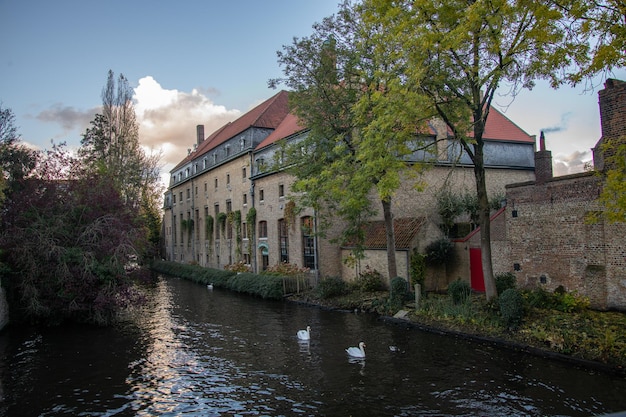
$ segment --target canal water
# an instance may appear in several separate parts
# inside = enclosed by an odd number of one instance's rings
[[[590,416],[626,410],[626,382],[624,378],[453,337],[424,332],[402,324],[389,323],[371,315],[331,311],[284,302],[267,301],[174,278],[161,278],[149,303],[137,321],[110,328],[71,326],[42,330],[7,328],[0,335],[0,416],[410,416]],[[366,359],[350,360],[344,349],[361,341],[366,342]],[[311,325],[311,341],[299,343],[296,332]]]

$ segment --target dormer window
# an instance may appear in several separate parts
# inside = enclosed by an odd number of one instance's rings
[[[230,156],[230,147],[231,146],[227,145],[225,147],[225,155],[226,157]]]
[[[243,151],[245,147],[245,140],[246,139],[242,138],[240,140],[240,149]]]
[[[213,164],[216,164],[217,162],[217,154],[215,151],[212,155],[213,159]]]

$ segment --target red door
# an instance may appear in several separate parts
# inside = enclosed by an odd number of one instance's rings
[[[481,254],[481,248],[470,248],[470,264],[471,284],[471,288],[476,291],[483,292],[485,291],[484,279],[483,274]]]

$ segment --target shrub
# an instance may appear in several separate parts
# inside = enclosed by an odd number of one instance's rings
[[[590,305],[589,299],[585,296],[578,294],[577,291],[568,292],[561,286],[559,286],[551,293],[542,288],[535,289],[526,294],[526,298],[528,306],[537,308],[552,309],[564,312],[575,312],[587,309]]]
[[[321,299],[326,299],[345,294],[347,291],[347,287],[346,283],[342,279],[335,277],[329,277],[322,279],[316,288],[316,292]]]
[[[425,255],[420,253],[414,248],[410,261],[410,271],[411,283],[414,287],[415,284],[420,284],[423,293],[425,289],[426,259]]]
[[[381,290],[383,282],[382,278],[382,274],[375,269],[373,269],[367,266],[359,275],[355,281],[354,286],[358,289],[364,292],[373,292]]]
[[[397,304],[402,305],[408,298],[409,294],[407,281],[401,277],[394,277],[390,282],[390,300],[393,305]]]
[[[265,299],[282,299],[283,293],[283,285],[281,277],[273,276],[262,276],[251,273],[241,273],[233,276],[229,279],[229,288],[235,291],[245,293],[252,295],[257,295]]]
[[[426,253],[426,261],[431,265],[442,265],[448,262],[453,254],[454,245],[448,238],[442,238],[429,244],[425,249]]]
[[[287,262],[283,262],[277,264],[273,266],[269,266],[266,270],[261,273],[264,275],[271,275],[284,277],[287,276],[296,276],[304,274],[309,272],[309,268],[302,267],[302,269],[295,264],[291,264]]]
[[[495,282],[497,294],[502,294],[506,290],[510,288],[516,288],[516,276],[510,272],[500,273],[495,276]]]
[[[465,302],[469,297],[471,293],[471,289],[470,284],[466,281],[459,279],[449,284],[448,289],[448,293],[452,299],[454,304],[460,304]]]
[[[510,327],[515,327],[521,323],[524,313],[524,302],[521,294],[516,288],[510,288],[505,290],[499,298],[500,310],[501,315],[506,325]]]
[[[240,261],[238,262],[233,264],[227,265],[223,268],[226,270],[234,272],[251,272],[251,268],[247,265],[246,265],[244,261]]]

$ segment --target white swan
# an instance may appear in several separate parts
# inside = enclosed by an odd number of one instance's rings
[[[297,335],[298,339],[301,340],[310,340],[310,326],[307,326],[306,330],[298,330]]]
[[[349,356],[356,358],[365,358],[365,349],[364,351],[365,346],[366,346],[364,342],[360,342],[358,347],[350,347],[346,349],[345,349]]]
[[[211,283],[212,284],[207,284],[207,289],[209,290],[213,290],[213,284]]]

